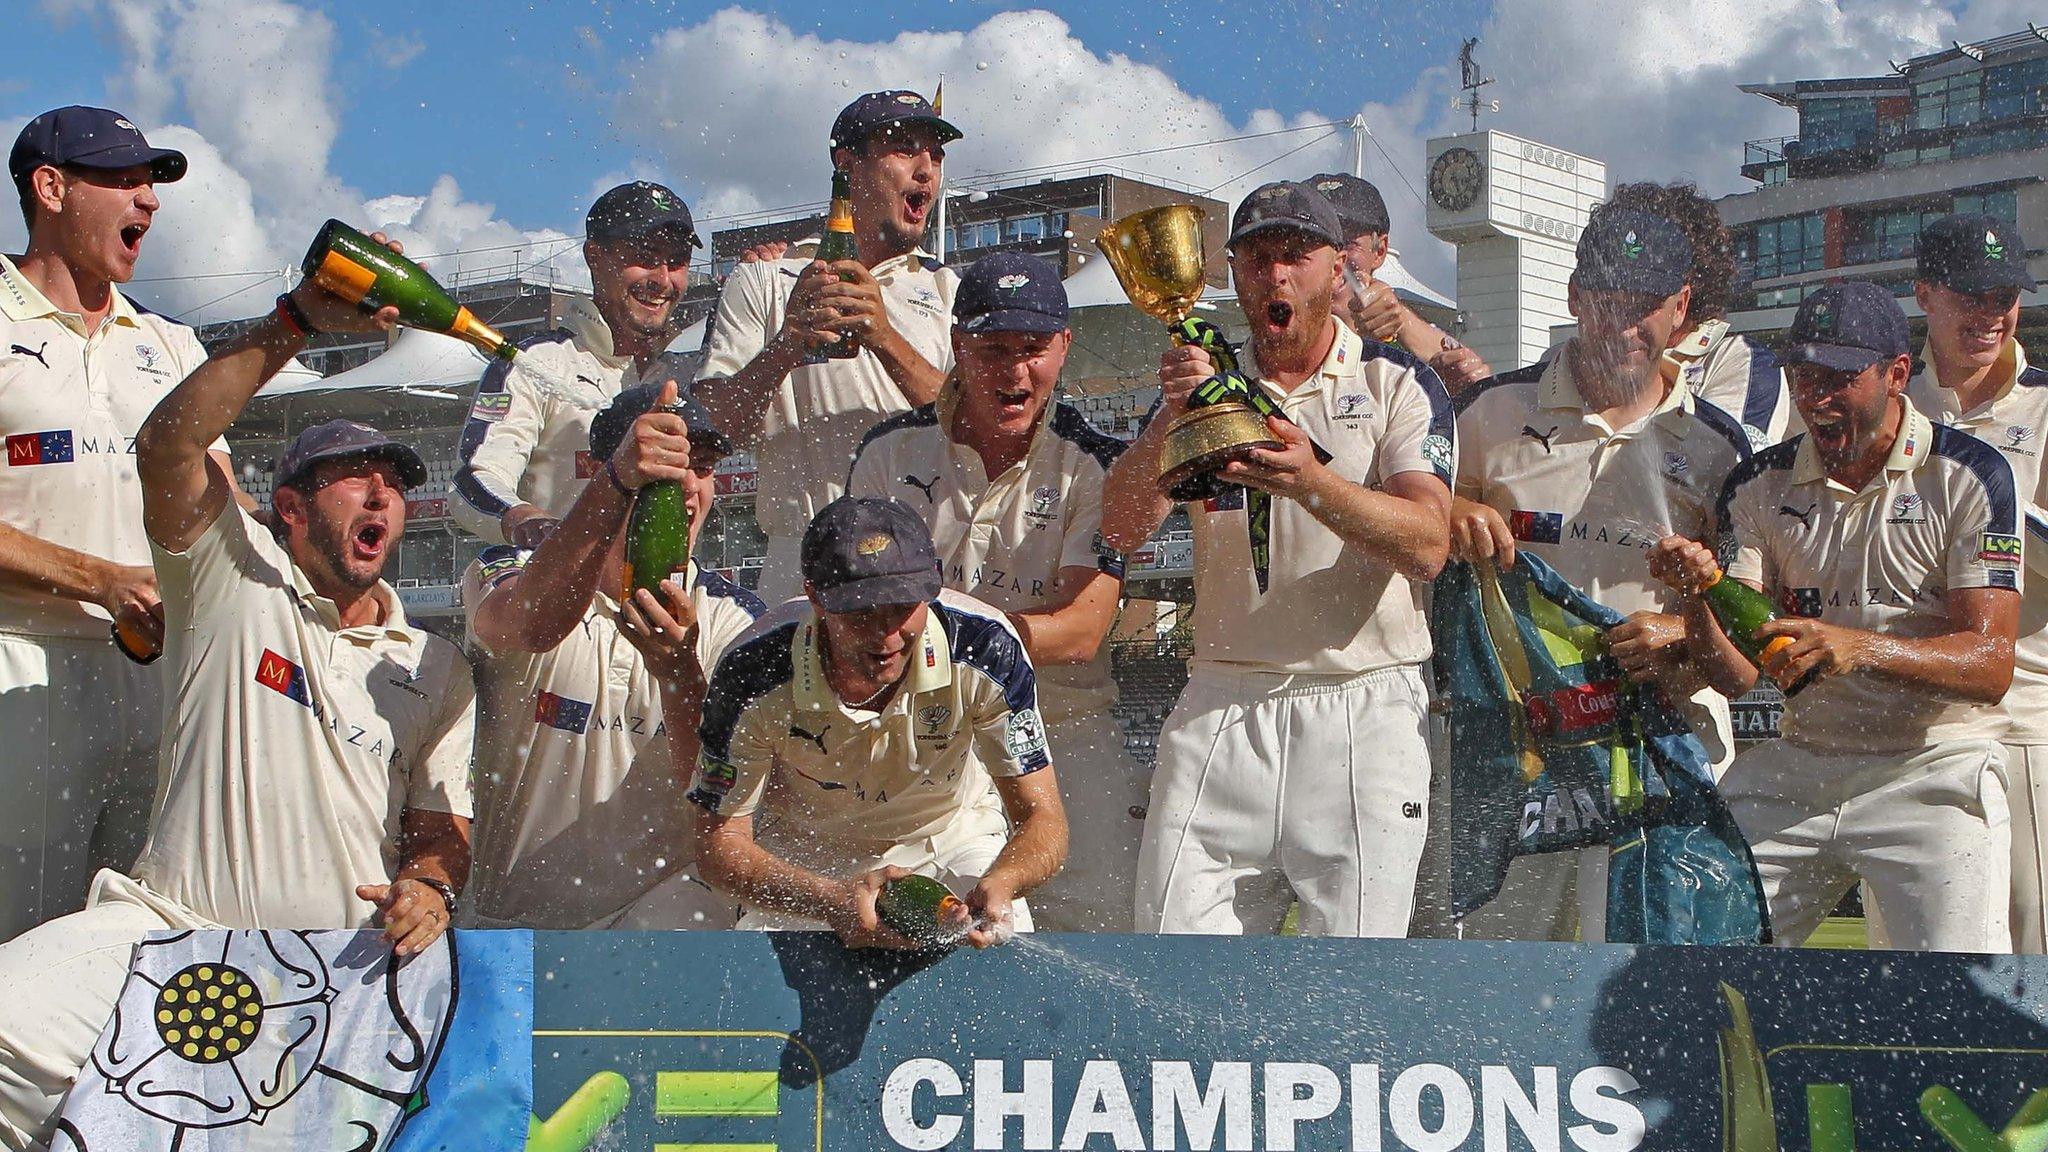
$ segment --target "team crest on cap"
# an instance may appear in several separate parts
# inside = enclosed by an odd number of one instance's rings
[[[875,556],[884,552],[891,546],[892,538],[886,534],[877,533],[863,538],[856,546],[857,553],[862,556]]]
[[[650,198],[655,205],[666,210],[671,210],[676,206],[674,198],[667,189],[657,186],[651,188]]]
[[[1984,250],[1987,259],[2002,261],[2005,257],[2005,245],[1992,230],[1987,230],[1984,236]]]
[[[1623,253],[1625,257],[1631,260],[1639,259],[1643,255],[1644,248],[1635,231],[1631,230],[1623,237]]]
[[[1026,275],[1019,273],[1013,273],[998,278],[995,282],[995,288],[1006,290],[1016,290],[1030,283],[1030,278]]]
[[[921,103],[920,97],[909,93],[898,94],[894,99],[898,104],[912,105]]]
[[[130,131],[139,131],[133,123],[124,118],[117,118],[114,122],[117,127]]]

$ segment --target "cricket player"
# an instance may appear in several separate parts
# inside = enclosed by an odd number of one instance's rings
[[[1512,565],[1517,550],[1528,548],[1595,600],[1630,617],[1609,633],[1610,650],[1633,679],[1657,683],[1687,717],[1718,772],[1734,757],[1728,701],[1694,668],[1675,594],[1648,574],[1643,557],[1659,538],[1674,533],[1712,539],[1721,486],[1750,452],[1749,439],[1734,419],[1662,370],[1662,350],[1688,325],[1694,248],[1679,225],[1644,210],[1606,205],[1596,209],[1580,237],[1567,297],[1579,331],[1553,357],[1484,383],[1459,397],[1459,469],[1451,517],[1453,555],[1473,563]],[[1607,848],[1517,857],[1498,896],[1456,925],[1459,935],[1485,939],[1604,940]]]
[[[1054,266],[1021,253],[995,253],[978,261],[964,273],[954,303],[953,351],[957,366],[937,401],[886,421],[868,434],[854,463],[848,494],[892,498],[920,512],[932,534],[945,585],[1004,611],[1037,668],[1041,712],[1069,824],[1069,852],[1061,874],[1032,894],[1032,920],[1043,931],[1128,931],[1149,779],[1127,752],[1111,712],[1117,698],[1104,639],[1115,616],[1122,585],[1123,557],[1099,546],[1104,476],[1124,444],[1091,428],[1078,411],[1053,398],[1072,341],[1066,293]]]
[[[1924,227],[1919,240],[1916,299],[1928,319],[1921,369],[1909,384],[1908,399],[1932,420],[1972,434],[1997,448],[2013,471],[2018,502],[2031,547],[2027,551],[2028,576],[2021,603],[2013,682],[2002,703],[2012,725],[2004,740],[2012,824],[2012,926],[2014,951],[2038,955],[2046,949],[2044,872],[2048,872],[2048,580],[2038,578],[2048,557],[2048,481],[2041,467],[2042,441],[2048,434],[2048,371],[2030,365],[2017,336],[2020,293],[2037,288],[2026,264],[2027,244],[2014,224],[1987,216],[1947,216]]]
[[[168,692],[158,790],[146,848],[131,871],[98,873],[84,910],[40,926],[0,948],[0,1147],[43,1148],[65,1090],[86,1060],[122,989],[132,946],[151,931],[218,928],[339,929],[381,924],[400,957],[424,949],[450,925],[467,871],[473,701],[470,668],[453,645],[412,626],[382,574],[405,529],[405,490],[427,474],[418,454],[364,425],[339,420],[306,429],[279,456],[272,532],[235,503],[227,471],[208,451],[262,385],[301,348],[306,330],[365,330],[396,321],[395,308],[368,316],[307,280],[271,316],[229,343],[172,390],[141,428],[136,446],[145,522],[163,595]]]
[[[1673,222],[1693,246],[1692,269],[1686,281],[1691,291],[1686,322],[1664,354],[1663,372],[1738,420],[1755,450],[1780,442],[1798,426],[1784,375],[1770,351],[1729,328],[1724,316],[1735,276],[1734,244],[1717,208],[1690,183],[1658,184],[1648,182],[1623,184],[1605,202],[1610,207],[1636,209]]]
[[[831,163],[849,174],[859,258],[829,265],[809,258],[741,263],[727,280],[708,330],[695,393],[721,427],[754,453],[760,475],[754,513],[768,541],[758,589],[771,606],[801,593],[800,542],[814,514],[842,493],[855,452],[868,430],[883,419],[935,401],[952,362],[950,331],[956,274],[920,248],[928,216],[940,197],[945,146],[963,135],[920,96],[903,90],[864,94],[843,109],[832,125]],[[847,334],[861,345],[853,359],[831,359],[823,352]]]
[[[461,527],[486,541],[531,550],[552,529],[603,462],[587,451],[588,430],[594,414],[622,390],[643,382],[658,384],[671,373],[661,355],[678,333],[676,306],[686,288],[691,250],[701,246],[688,208],[679,196],[660,184],[635,180],[600,195],[587,214],[583,252],[592,280],[592,297],[569,303],[561,327],[520,341],[517,362],[495,362],[482,376],[458,445],[463,465],[456,478],[451,513]]]
[[[1373,183],[1349,174],[1319,174],[1306,182],[1330,200],[1344,226],[1343,258],[1352,275],[1340,275],[1334,303],[1341,318],[1362,337],[1395,344],[1425,360],[1454,394],[1494,374],[1478,355],[1401,303],[1391,285],[1379,282],[1375,275],[1393,253],[1390,244],[1391,221],[1383,196]]]
[[[658,598],[646,590],[620,601],[628,517],[639,489],[659,479],[681,483],[689,506],[693,544],[713,501],[712,468],[731,446],[693,402],[678,399],[671,381],[623,391],[591,424],[590,453],[602,461],[600,482],[585,486],[560,526],[531,553],[504,545],[484,550],[465,576],[469,652],[476,664],[481,720],[477,752],[476,862],[472,883],[477,926],[656,929],[732,927],[734,904],[695,878],[693,824],[669,747],[674,740],[695,747],[695,726],[672,730],[663,724],[661,681],[693,685],[699,709],[705,680],[720,655],[764,610],[752,593],[691,561]]]
[[[137,666],[110,645],[110,619],[118,620],[154,650],[162,643],[161,606],[142,521],[133,439],[153,407],[206,355],[192,330],[133,304],[117,287],[131,279],[159,203],[153,185],[182,179],[188,163],[180,152],[152,147],[131,123],[115,111],[74,106],[43,113],[21,129],[8,164],[24,211],[29,243],[22,256],[0,256],[0,430],[7,457],[0,469],[0,734],[0,941],[82,905],[94,870],[131,865],[146,828],[161,722],[161,669]],[[210,446],[227,463],[226,445]]]
[[[1234,213],[1229,241],[1231,267],[1250,329],[1248,373],[1286,416],[1268,423],[1283,446],[1226,466],[1223,478],[1270,494],[1270,562],[1261,572],[1242,493],[1190,505],[1195,547],[1195,652],[1188,685],[1162,731],[1139,867],[1136,930],[1228,934],[1276,931],[1296,897],[1305,934],[1401,937],[1408,928],[1426,823],[1429,777],[1423,663],[1430,653],[1423,598],[1447,555],[1455,434],[1450,399],[1432,371],[1408,353],[1358,337],[1331,314],[1343,237],[1337,212],[1319,191],[1286,181],[1255,189]],[[1105,486],[1103,529],[1107,546],[1125,552],[1147,540],[1173,507],[1156,483],[1167,428],[1214,366],[1201,348],[1183,345],[1161,356],[1162,396],[1143,433],[1112,468]]]
[[[1995,448],[1959,430],[1933,423],[1904,397],[1912,370],[1907,320],[1886,288],[1855,281],[1826,287],[1801,302],[1782,355],[1807,432],[1756,455],[1730,477],[1721,499],[1728,576],[1766,592],[1789,614],[1755,630],[1759,640],[1790,640],[1763,656],[1762,673],[1799,690],[1788,700],[1779,738],[1744,751],[1722,777],[1721,788],[1754,852],[1780,942],[1799,945],[1859,878],[1893,946],[1918,950],[2008,952],[2011,848],[2003,738],[2011,722],[1999,705],[2011,682],[2020,609],[2022,545],[2012,469]],[[1674,534],[1652,551],[1653,572],[1680,590],[1698,589],[1714,578],[1716,558],[1704,544]],[[1688,605],[1689,638],[1699,656],[1741,681],[1757,674],[1697,598]]]
[[[931,539],[915,511],[896,501],[843,497],[822,509],[802,543],[806,596],[775,609],[719,662],[702,711],[701,752],[688,798],[699,806],[698,849],[702,877],[746,906],[741,928],[829,927],[850,947],[914,947],[878,921],[874,900],[886,881],[911,872],[937,878],[958,893],[977,924],[968,942],[984,947],[1031,926],[1023,897],[1057,872],[1066,850],[1066,825],[1037,707],[1035,674],[1023,643],[998,610],[941,587]]]

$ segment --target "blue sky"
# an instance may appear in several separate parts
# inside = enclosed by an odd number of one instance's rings
[[[833,111],[862,90],[948,82],[948,112],[970,135],[951,151],[949,179],[1045,163],[1068,165],[1164,144],[1179,150],[1122,166],[1231,198],[1264,180],[1349,167],[1349,138],[1309,126],[1364,113],[1381,148],[1368,153],[1367,172],[1386,193],[1403,262],[1439,290],[1453,286],[1452,251],[1423,230],[1419,186],[1425,139],[1464,127],[1450,109],[1459,39],[1480,35],[1479,59],[1505,109],[1488,124],[1607,161],[1611,179],[1692,179],[1712,195],[1739,191],[1742,141],[1793,132],[1791,114],[1737,90],[1745,82],[1866,74],[1934,48],[2023,28],[2040,0],[1432,0],[1417,5],[1320,0],[1222,4],[1169,0],[1014,7],[974,0],[732,5],[613,3],[326,5],[314,0],[27,0],[15,36],[27,46],[0,85],[0,132],[55,104],[90,101],[123,108],[157,139],[192,155],[192,175],[159,191],[166,205],[144,250],[137,295],[177,315],[209,320],[246,311],[264,273],[288,266],[326,215],[389,229],[418,253],[446,253],[436,273],[538,259],[572,281],[583,273],[573,240],[586,205],[620,178],[664,179],[707,218],[822,199],[827,173],[823,142]],[[20,223],[0,213],[0,249],[19,250]],[[1223,144],[1212,142],[1281,129],[1291,134]]]
[[[543,3],[528,5],[465,3],[409,6],[315,5],[332,20],[339,38],[334,73],[345,127],[333,150],[336,170],[364,190],[415,188],[442,171],[522,224],[572,229],[585,205],[585,183],[566,174],[616,170],[660,159],[612,126],[628,84],[617,68],[664,29],[701,22],[723,4]],[[1489,6],[1474,0],[1447,0],[1421,5],[1280,2],[1254,7],[1179,2],[1040,4],[1065,19],[1090,48],[1159,66],[1191,93],[1214,101],[1235,120],[1256,108],[1319,109],[1343,116],[1365,103],[1400,99],[1418,68],[1454,59],[1461,35],[1476,32]],[[124,67],[101,16],[55,16],[44,8],[29,13],[30,34],[49,37],[48,49],[19,57],[0,97],[0,108],[23,114],[57,103],[118,101],[107,81]],[[909,29],[965,31],[1006,7],[992,3],[903,0],[888,4],[753,3],[748,7],[825,38],[867,40]],[[903,77],[906,85],[927,89],[938,79],[936,73]],[[537,170],[565,174],[561,179],[535,179]]]

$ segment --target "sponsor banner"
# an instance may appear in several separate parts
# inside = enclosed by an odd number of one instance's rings
[[[714,472],[714,494],[719,497],[746,495],[752,495],[758,492],[758,472],[753,470],[733,472]]]
[[[2048,1099],[2048,1028],[2038,988],[2048,969],[2036,958],[1418,941],[1041,936],[989,951],[920,958],[848,953],[824,934],[549,933],[537,935],[533,1089],[538,1116],[612,1114],[589,1148],[767,1148],[840,1152],[957,1149],[1335,1150],[1381,1152],[1464,1150],[1926,1152],[2023,1147]]]

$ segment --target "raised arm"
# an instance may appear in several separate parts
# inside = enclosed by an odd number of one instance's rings
[[[763,431],[765,415],[784,379],[816,352],[839,340],[839,332],[821,326],[828,317],[814,301],[827,282],[837,283],[837,277],[823,263],[814,261],[797,274],[787,264],[749,263],[733,272],[721,293],[705,342],[706,357],[692,392],[718,426],[743,446],[756,446]],[[768,295],[777,288],[775,277],[796,277],[779,328],[769,332]]]
[[[223,435],[259,389],[304,346],[305,334],[274,312],[198,366],[163,399],[140,428],[136,444],[137,464],[142,490],[145,529],[152,540],[169,552],[184,552],[223,511],[235,490],[227,469],[216,462],[209,468],[209,447]],[[398,318],[397,308],[386,308],[370,316],[307,279],[290,294],[303,315],[320,331],[369,331],[392,326]]]
[[[604,575],[604,562],[632,507],[632,492],[657,479],[681,479],[688,473],[690,448],[685,420],[676,414],[654,410],[640,416],[605,466],[604,473],[585,486],[559,528],[544,538],[517,575],[496,586],[477,607],[471,626],[478,640],[493,652],[542,652],[551,650],[576,627]],[[657,408],[675,402],[676,383],[665,383]]]

